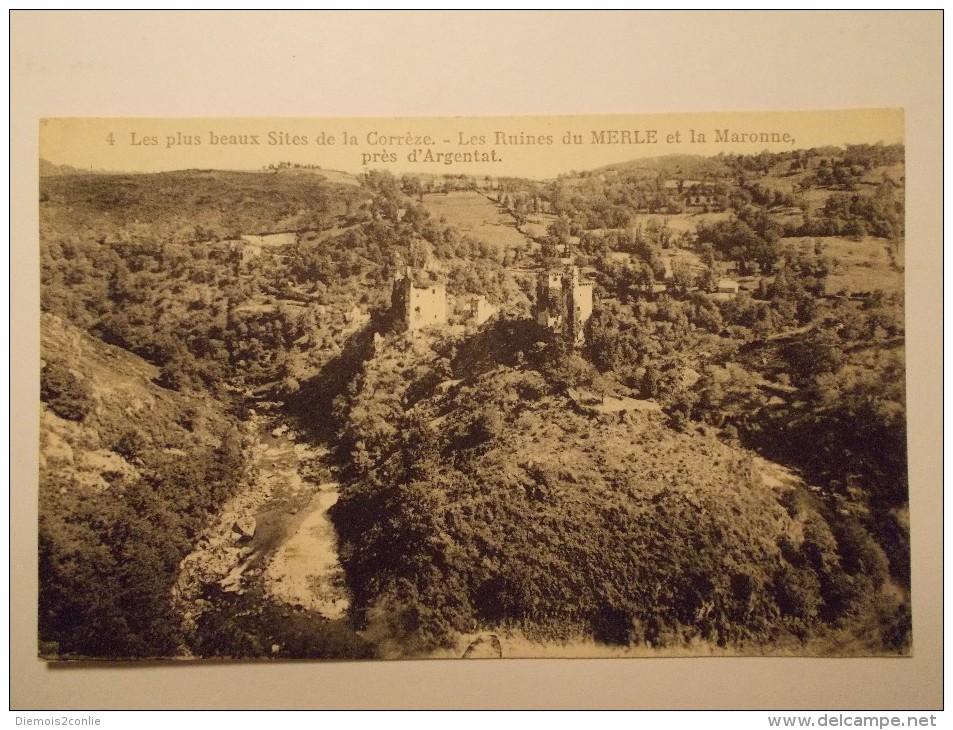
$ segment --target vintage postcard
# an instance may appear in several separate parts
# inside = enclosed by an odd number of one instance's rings
[[[773,656],[905,656],[911,652],[911,576],[905,381],[905,147],[902,109],[856,109],[802,112],[488,118],[281,119],[57,118],[40,121],[39,196],[41,303],[38,655],[46,659],[312,659]]]

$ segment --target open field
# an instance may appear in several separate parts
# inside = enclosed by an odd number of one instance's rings
[[[727,211],[724,212],[663,214],[639,214],[633,217],[631,229],[640,227],[644,229],[650,224],[660,225],[675,234],[687,232],[693,232],[701,225],[709,225],[721,221],[728,220],[732,214]],[[596,234],[619,229],[607,229],[602,228],[589,231]]]
[[[526,222],[523,226],[526,235],[532,238],[540,238],[546,235],[549,227],[559,216],[547,213],[533,213],[526,216]]]
[[[709,225],[720,221],[729,219],[732,215],[728,212],[712,212],[708,213],[697,213],[693,214],[685,213],[672,215],[658,214],[639,214],[634,221],[635,226],[643,225],[643,228],[651,222],[665,227],[674,233],[693,232],[702,224]]]
[[[705,265],[699,255],[693,251],[683,248],[676,248],[666,251],[664,255],[670,258],[673,265],[677,262],[683,262],[688,265],[691,270],[697,272],[705,268]]]
[[[353,174],[338,170],[330,169],[319,168],[291,169],[284,169],[277,172],[285,176],[318,176],[323,178],[329,183],[355,186],[359,185],[358,177]]]
[[[882,239],[867,237],[859,241],[838,237],[825,237],[821,238],[794,238],[782,239],[786,245],[809,251],[813,250],[815,240],[822,241],[822,253],[834,260],[835,266],[827,281],[827,293],[835,293],[844,291],[848,293],[881,290],[888,292],[902,292],[904,280],[902,269],[903,253],[902,243],[898,255],[902,270],[897,270],[892,264],[888,248],[890,244]]]
[[[516,228],[512,217],[482,194],[474,191],[457,191],[446,194],[427,194],[423,196],[423,204],[427,211],[436,219],[445,218],[447,222],[467,234],[479,240],[499,246],[501,250],[525,245],[528,241]]]

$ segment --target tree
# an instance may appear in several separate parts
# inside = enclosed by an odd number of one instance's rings
[[[685,295],[694,284],[694,277],[692,273],[690,265],[682,259],[674,259],[672,266],[672,274],[669,281],[670,285],[675,292]]]
[[[713,266],[706,266],[702,271],[698,279],[697,284],[699,289],[706,292],[712,292],[717,291],[718,283],[718,274]]]
[[[825,330],[814,330],[785,347],[784,352],[794,382],[803,385],[809,384],[820,375],[836,372],[844,361],[844,353],[835,335]]]

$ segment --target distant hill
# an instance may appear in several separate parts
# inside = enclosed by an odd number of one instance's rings
[[[359,184],[357,175],[340,170],[326,169],[320,167],[304,168],[293,168],[283,167],[276,170],[266,170],[266,172],[277,173],[283,175],[313,175],[322,177],[329,183],[335,184],[350,185],[354,186]]]
[[[42,203],[41,233],[46,240],[69,239],[81,236],[119,240],[145,236],[175,242],[237,238],[242,235],[325,228],[331,215],[344,212],[346,201],[359,195],[353,180],[346,184],[329,183],[324,171],[240,171],[194,170],[131,174],[68,175],[61,167],[53,166],[61,172],[40,178],[40,199]]]
[[[110,174],[104,171],[98,171],[81,169],[66,165],[55,164],[41,158],[39,161],[39,177],[45,177],[64,176],[82,174]]]
[[[729,173],[729,168],[723,159],[719,157],[706,157],[695,155],[680,155],[676,154],[612,164],[592,171],[588,174],[597,174],[609,172],[630,173],[642,171],[648,176],[681,177],[685,179],[700,178],[711,176],[719,177]]]

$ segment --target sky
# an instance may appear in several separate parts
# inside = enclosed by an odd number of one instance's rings
[[[177,119],[171,118],[58,118],[40,120],[40,159],[81,169],[136,172],[188,169],[261,169],[281,161],[355,173],[368,169],[388,169],[396,174],[413,173],[517,176],[544,179],[568,172],[594,169],[611,164],[661,155],[776,152],[830,145],[903,142],[903,113],[900,109],[852,110],[615,115],[609,116],[393,118],[374,119],[282,118]]]

